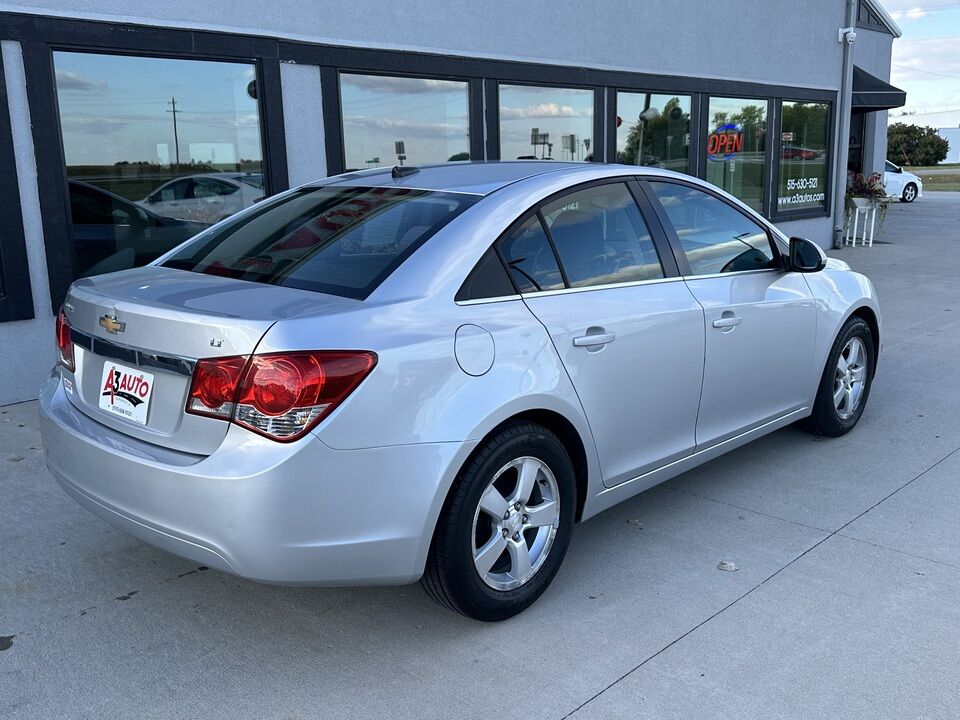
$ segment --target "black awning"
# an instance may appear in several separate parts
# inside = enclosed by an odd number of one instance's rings
[[[906,92],[901,90],[855,66],[853,70],[852,107],[852,112],[868,112],[886,110],[903,106],[906,102]]]

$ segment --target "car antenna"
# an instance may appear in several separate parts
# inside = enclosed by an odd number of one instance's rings
[[[394,166],[392,169],[391,174],[394,179],[397,179],[418,173],[420,168],[413,166]]]

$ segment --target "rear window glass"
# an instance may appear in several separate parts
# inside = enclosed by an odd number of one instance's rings
[[[418,247],[451,220],[477,200],[476,196],[406,188],[323,187],[303,189],[276,201],[268,201],[260,208],[188,243],[165,261],[164,266],[208,274],[364,299]]]

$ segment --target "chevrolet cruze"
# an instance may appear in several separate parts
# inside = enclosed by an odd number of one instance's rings
[[[506,162],[363,171],[334,177],[278,195],[208,229],[146,267],[75,281],[56,322],[59,363],[41,390],[41,412],[47,464],[66,492],[99,516],[147,542],[220,570],[267,583],[317,585],[413,582],[419,580],[436,601],[476,619],[495,620],[515,615],[533,603],[557,575],[576,523],[679,473],[796,420],[821,435],[838,436],[852,429],[865,409],[880,346],[882,321],[871,282],[804,239],[788,238],[738,200],[696,179],[661,170],[614,165]]]

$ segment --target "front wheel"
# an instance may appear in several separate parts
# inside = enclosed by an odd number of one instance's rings
[[[875,351],[874,339],[869,327],[864,320],[858,317],[851,317],[839,333],[828,358],[821,380],[811,416],[805,422],[806,428],[815,434],[831,437],[838,437],[850,431],[859,421],[867,401],[873,378]]]
[[[573,466],[562,442],[549,430],[535,423],[517,422],[502,429],[482,445],[459,475],[443,507],[421,584],[434,601],[477,620],[492,621],[507,619],[529,607],[546,589],[558,571],[572,534],[576,493]]]
[[[916,198],[918,194],[918,189],[916,185],[912,183],[910,183],[905,186],[901,197],[901,201],[907,203],[912,203]]]

